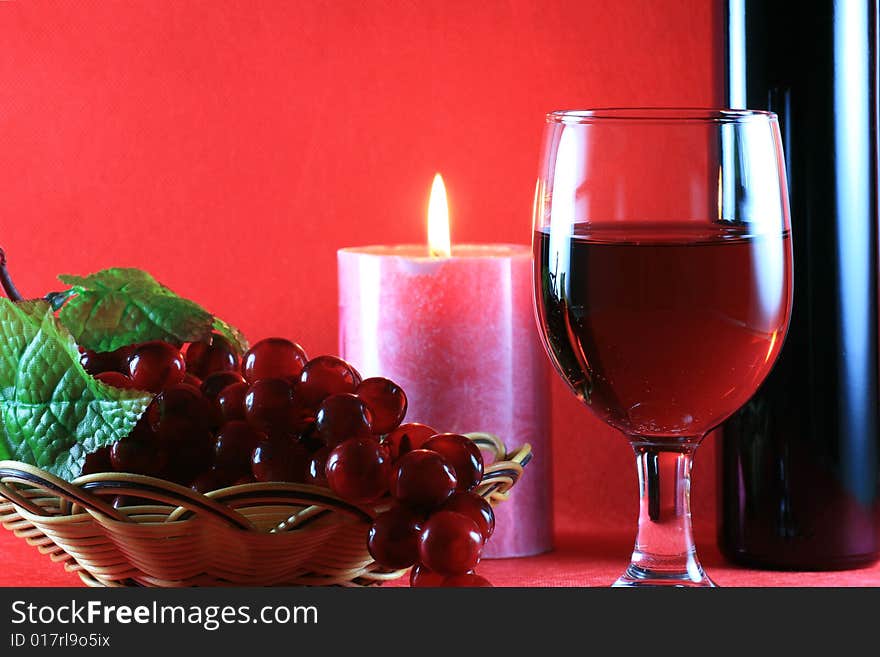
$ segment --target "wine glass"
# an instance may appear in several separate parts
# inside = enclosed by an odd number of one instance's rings
[[[792,262],[786,177],[777,117],[761,111],[657,108],[556,111],[548,114],[534,210],[534,277],[537,315],[544,344],[559,375],[595,415],[627,436],[636,454],[640,497],[638,532],[630,564],[614,586],[658,585],[713,586],[697,558],[691,527],[689,491],[693,456],[703,437],[746,402],[769,372],[782,346],[789,319],[792,295]]]

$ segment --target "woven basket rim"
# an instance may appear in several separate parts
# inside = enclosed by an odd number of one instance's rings
[[[366,551],[365,531],[376,515],[391,504],[390,494],[368,504],[353,504],[336,496],[329,488],[305,484],[274,482],[259,482],[229,486],[202,494],[170,481],[139,475],[111,472],[86,475],[67,482],[33,465],[8,460],[0,462],[0,523],[70,571],[76,571],[89,586],[122,586],[134,584],[150,586],[243,585],[251,583],[243,574],[260,569],[259,556],[266,548],[281,561],[296,561],[299,551],[306,553],[304,565],[281,584],[307,584],[371,585],[401,576],[407,569],[392,571],[378,567]],[[495,458],[474,490],[494,505],[506,499],[532,456],[528,443],[509,452],[495,435],[473,432],[467,436]],[[191,541],[204,534],[216,541],[226,541],[231,546],[227,561],[211,562],[204,573],[188,562],[198,558],[186,550],[197,549],[169,541]],[[116,508],[108,503],[108,496],[121,494],[151,500]],[[183,574],[175,578],[163,572],[178,562]],[[264,574],[256,585],[271,585],[271,575]],[[164,555],[172,553],[178,555],[169,561]]]

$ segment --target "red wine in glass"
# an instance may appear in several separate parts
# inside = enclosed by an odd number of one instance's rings
[[[791,256],[788,232],[752,237],[744,228],[660,224],[623,228],[580,223],[556,245],[548,229],[537,231],[534,242],[536,264],[540,262],[537,295],[542,333],[557,369],[569,386],[602,420],[629,435],[675,438],[704,434],[745,403],[770,370],[780,350],[789,315]]]
[[[713,586],[697,559],[690,519],[690,475],[695,451],[705,436],[747,402],[773,367],[787,332],[792,296],[792,258],[787,187],[778,121],[773,113],[744,110],[635,108],[559,111],[548,114],[534,207],[534,269],[536,310],[542,337],[553,364],[572,390],[597,417],[621,431],[634,449],[639,479],[640,519],[631,561],[615,586]]]

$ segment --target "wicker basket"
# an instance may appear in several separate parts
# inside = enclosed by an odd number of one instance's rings
[[[169,481],[133,474],[102,473],[83,476],[69,483],[28,464],[0,460],[0,517],[0,523],[70,571],[77,572],[88,586],[154,586],[161,587],[212,586],[333,585],[368,586],[401,576],[406,570],[388,571],[378,566],[367,552],[366,536],[373,517],[389,505],[387,498],[372,506],[356,506],[342,500],[325,488],[298,484],[256,483],[228,487],[203,495]],[[528,444],[508,455],[498,437],[482,434],[467,434],[483,451],[495,456],[476,491],[494,504],[505,499],[531,456]],[[114,508],[109,502],[116,494],[154,500],[156,504]]]

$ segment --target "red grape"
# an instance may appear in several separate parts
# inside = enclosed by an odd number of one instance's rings
[[[187,371],[203,379],[212,373],[237,370],[239,365],[238,358],[233,346],[225,337],[216,332],[211,335],[210,342],[193,342],[187,347],[185,360]]]
[[[326,447],[322,447],[313,453],[307,466],[305,483],[318,486],[328,487],[326,475],[326,464],[331,450]]]
[[[287,380],[278,378],[265,378],[251,384],[244,398],[245,414],[248,422],[258,430],[268,434],[281,434],[291,429],[293,400],[291,386]]]
[[[384,435],[398,427],[405,416],[407,409],[407,398],[402,388],[391,380],[380,377],[373,377],[362,381],[357,387],[355,391],[358,397],[365,401],[373,416],[372,430],[375,435]]]
[[[432,571],[421,564],[416,564],[413,568],[410,574],[410,583],[411,587],[441,587],[446,577]]]
[[[164,452],[160,450],[156,444],[142,440],[134,439],[130,436],[113,443],[110,449],[110,458],[114,471],[154,476],[159,476],[164,470],[166,463],[166,457]]]
[[[296,403],[303,411],[306,414],[314,415],[323,397],[314,402],[306,386],[300,381],[298,377],[292,377],[287,379],[292,386],[294,398]]]
[[[245,400],[249,387],[247,383],[243,381],[227,386],[216,395],[216,404],[219,410],[221,418],[225,421],[236,420],[245,420],[246,416]]]
[[[474,442],[462,435],[447,433],[436,435],[423,444],[423,448],[436,452],[442,455],[453,468],[456,474],[459,490],[470,490],[481,481],[483,473],[483,460],[479,449]]]
[[[456,575],[445,578],[440,586],[447,587],[492,587],[492,584],[485,578],[474,573],[465,573],[467,574]]]
[[[303,400],[305,405],[315,408],[326,398],[334,394],[353,393],[361,380],[360,376],[352,366],[340,358],[324,354],[307,362],[299,376],[299,382],[297,386],[297,393]]]
[[[251,471],[251,457],[257,445],[267,439],[265,434],[256,430],[246,422],[238,420],[234,420],[225,423],[218,432],[214,446],[214,466],[220,469],[238,474]]]
[[[98,352],[84,349],[80,357],[80,362],[89,374],[96,375],[101,373],[110,372],[128,373],[127,361],[134,348],[133,346],[123,346],[113,351],[105,352]]]
[[[483,539],[477,526],[471,519],[461,514],[449,511],[440,511],[433,514],[425,524],[420,537],[419,554],[421,562],[432,571],[447,576],[465,574],[472,570],[478,562],[483,544]]]
[[[146,415],[153,430],[159,433],[162,438],[167,438],[163,426],[170,418],[179,424],[195,428],[204,428],[212,426],[214,411],[212,406],[199,389],[184,383],[180,383],[168,387],[156,396],[148,408]]]
[[[310,459],[309,453],[303,446],[296,442],[285,438],[270,439],[261,442],[254,450],[251,459],[251,469],[254,479],[259,482],[269,481],[303,483],[306,478],[306,469]]]
[[[391,493],[398,501],[411,507],[429,510],[439,507],[452,495],[456,488],[457,481],[453,470],[441,455],[432,451],[420,449],[409,452],[398,461],[391,479]]]
[[[110,372],[118,370],[118,364],[116,359],[111,352],[97,352],[90,350],[82,350],[80,357],[80,362],[83,368],[90,374],[94,376],[106,372]]]
[[[184,360],[178,349],[172,345],[161,341],[154,341],[140,344],[128,358],[128,373],[132,378],[135,388],[157,393],[169,386],[181,382],[185,375],[185,365]]]
[[[224,488],[231,485],[232,478],[228,472],[216,468],[204,472],[193,480],[190,486],[193,490],[200,493],[204,493]]]
[[[200,389],[203,383],[202,379],[193,375],[193,374],[187,372],[184,377],[183,382],[184,383]]]
[[[259,341],[246,352],[242,360],[242,374],[247,381],[252,384],[261,379],[272,378],[283,378],[296,377],[300,374],[308,360],[304,350],[298,345],[288,340],[281,338],[273,337]]]
[[[317,408],[307,404],[301,396],[298,388],[299,382],[292,382],[292,395],[293,399],[290,414],[291,427],[297,432],[301,433],[308,432],[314,427],[314,422]]]
[[[360,438],[372,437],[371,427],[372,415],[362,400],[352,394],[337,394],[326,398],[321,404],[316,415],[316,431],[318,436],[329,446],[333,447],[346,440]]]
[[[333,448],[326,463],[325,472],[329,487],[340,497],[351,502],[362,503],[374,501],[387,492],[389,477],[392,466],[386,449],[372,438],[354,438],[345,441]]]
[[[110,454],[110,446],[105,446],[87,455],[83,465],[81,474],[83,475],[101,472],[109,472],[113,470]]]
[[[220,392],[228,386],[237,383],[244,383],[245,381],[241,375],[235,372],[220,372],[208,376],[203,382],[200,388],[202,392],[207,398],[212,400],[216,398]]]
[[[368,549],[375,561],[381,566],[391,569],[406,568],[413,565],[419,559],[419,539],[421,531],[421,518],[410,510],[401,506],[395,506],[376,517],[370,529],[368,540]]]
[[[134,389],[134,384],[130,377],[115,371],[106,371],[95,375],[95,378],[103,383],[117,388],[126,389]]]
[[[305,446],[309,451],[313,453],[320,449],[327,447],[319,435],[318,434],[314,422],[309,422],[298,431],[298,441]]]
[[[166,445],[168,456],[167,474],[169,479],[183,485],[189,486],[193,479],[208,468],[213,458],[214,437],[211,431],[207,429],[200,429],[188,428],[181,424],[175,427],[180,432],[171,434],[166,426],[163,438],[168,434]]]
[[[127,438],[150,443],[158,443],[158,437],[151,427],[148,417],[149,406],[147,411],[140,417]]]
[[[495,517],[493,509],[487,500],[473,492],[457,491],[443,505],[439,510],[456,512],[468,517],[476,523],[485,542],[491,536],[495,528]]]
[[[164,418],[161,422],[156,433],[163,447],[172,451],[177,450],[180,444],[188,442],[195,436],[202,436],[206,433],[211,433],[211,428],[186,416],[172,415]]]
[[[401,425],[383,438],[382,443],[387,446],[391,455],[393,460],[396,461],[405,454],[415,449],[420,449],[426,441],[437,433],[434,429],[426,425],[418,423],[407,423]]]

